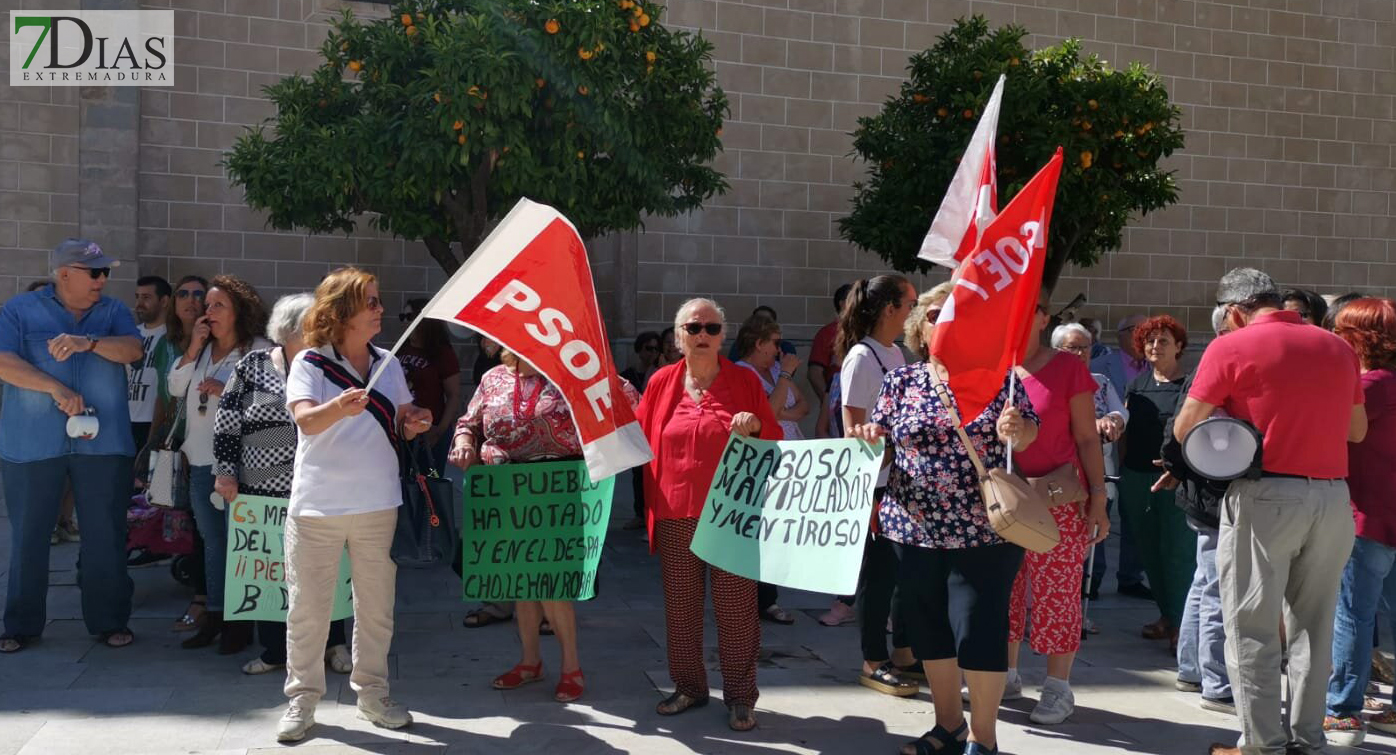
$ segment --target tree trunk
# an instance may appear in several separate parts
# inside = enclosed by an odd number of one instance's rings
[[[448,275],[454,274],[462,263],[451,248],[449,240],[438,237],[427,237],[422,240],[427,247],[431,255]]]

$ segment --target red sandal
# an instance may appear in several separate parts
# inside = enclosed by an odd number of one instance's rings
[[[560,680],[555,689],[555,701],[567,703],[580,699],[584,691],[584,677],[580,668],[574,671],[562,674]]]
[[[493,688],[499,690],[508,690],[515,689],[525,684],[540,681],[543,677],[543,664],[540,662],[533,666],[518,664],[509,671],[495,678],[492,683]]]

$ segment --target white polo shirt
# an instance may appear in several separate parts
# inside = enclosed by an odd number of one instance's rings
[[[398,457],[382,426],[369,411],[358,415],[342,419],[319,434],[308,435],[299,429],[289,509],[290,516],[331,516],[369,513],[401,506],[401,492]],[[307,400],[319,405],[334,398],[346,390],[328,379],[323,370],[305,360],[311,351],[318,353],[361,381],[367,381],[331,345],[301,352],[294,360],[287,379],[287,406]],[[387,352],[370,345],[372,356],[370,376],[384,358],[389,361],[374,389],[390,401],[395,423],[397,407],[412,402],[413,398],[399,361]]]

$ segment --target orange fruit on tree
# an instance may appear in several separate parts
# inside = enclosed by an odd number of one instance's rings
[[[576,154],[577,160],[581,160],[585,158],[585,154],[582,150],[578,150]]]
[[[541,89],[545,86],[546,82],[542,77],[535,79],[535,84],[537,88]]]
[[[440,92],[436,92],[433,96],[435,102],[439,103],[443,100]]]
[[[418,30],[416,26],[408,26],[405,31],[406,35],[410,37],[415,36]]]
[[[638,18],[644,14],[644,8],[636,4],[633,9],[632,13],[634,17]]]
[[[406,27],[413,25],[413,19],[410,14],[404,13],[400,18],[402,25]]]
[[[970,120],[974,118],[975,114],[972,109],[965,109],[962,113],[962,117],[966,120]]]
[[[578,93],[583,96],[587,96],[589,93],[589,88],[584,85],[579,85],[577,89]]]
[[[947,118],[949,115],[949,110],[945,107],[941,107],[937,109],[937,116],[941,118]]]
[[[478,86],[472,85],[467,90],[468,95],[473,96],[479,96],[480,92]]]
[[[594,53],[590,50],[583,48],[579,47],[577,52],[578,56],[581,60],[589,60],[593,57]]]
[[[655,52],[651,51],[646,51],[645,58],[648,63],[652,64],[656,61],[657,57]]]
[[[634,33],[638,32],[640,27],[635,22],[631,21],[628,25],[630,32]]]
[[[639,24],[642,28],[648,26],[651,21],[650,15],[646,14],[642,14],[638,19]]]
[[[362,65],[358,60],[352,60],[348,62],[348,66],[352,71],[357,72],[361,71]]]
[[[1082,169],[1089,169],[1093,163],[1093,153],[1088,150],[1080,152],[1079,161]]]
[[[924,103],[929,101],[929,97],[923,94],[919,93],[915,93],[912,98],[914,102],[919,103]]]
[[[460,134],[457,138],[457,144],[463,145],[467,143],[467,138],[465,134]]]
[[[547,33],[551,35],[557,34],[560,30],[560,23],[555,19],[550,19],[545,22],[544,28]]]
[[[723,133],[723,129],[720,127],[716,129],[715,134],[716,136],[721,137]]]
[[[1098,102],[1094,99],[1090,99],[1087,104],[1090,110],[1094,110],[1098,109]]]
[[[457,131],[461,131],[463,128],[463,121],[457,119],[453,124],[453,130]]]

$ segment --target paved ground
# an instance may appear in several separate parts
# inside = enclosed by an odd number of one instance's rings
[[[894,753],[900,742],[931,727],[932,707],[927,695],[898,701],[853,684],[859,654],[856,628],[825,629],[813,619],[828,605],[827,597],[786,591],[780,602],[798,613],[794,627],[765,626],[758,731],[740,736],[728,731],[720,704],[669,720],[653,714],[654,703],[671,690],[665,666],[662,603],[655,559],[648,557],[642,534],[619,530],[630,502],[617,500],[615,523],[605,552],[603,596],[579,608],[588,691],[581,702],[563,706],[550,700],[557,666],[556,645],[544,640],[550,681],[506,694],[491,690],[488,681],[518,659],[513,630],[503,625],[466,631],[459,623],[466,610],[449,570],[400,571],[393,657],[393,696],[412,707],[417,723],[403,732],[380,731],[354,718],[354,698],[345,677],[330,675],[330,693],[319,709],[314,737],[295,747],[299,755],[338,753],[622,753]],[[189,597],[161,565],[136,570],[135,646],[116,651],[97,644],[82,629],[72,566],[78,546],[62,544],[53,550],[48,626],[42,643],[14,656],[0,657],[0,755],[257,753],[281,750],[271,735],[284,703],[280,676],[247,677],[237,671],[253,650],[234,658],[181,649],[168,628]],[[1163,645],[1138,639],[1137,627],[1157,616],[1149,604],[1109,594],[1090,610],[1105,631],[1084,644],[1074,677],[1078,708],[1069,724],[1050,728],[1033,725],[1026,718],[1034,699],[1012,703],[1002,710],[1001,750],[1019,754],[1202,753],[1210,741],[1234,739],[1235,719],[1199,710],[1196,696],[1173,691],[1173,665]],[[1028,656],[1023,670],[1033,699],[1044,672],[1043,659]],[[8,521],[0,517],[0,576],[8,564]],[[1364,751],[1396,753],[1396,738],[1374,737]],[[715,630],[708,622],[708,664],[717,688]],[[629,493],[629,484],[618,484],[618,496]]]

